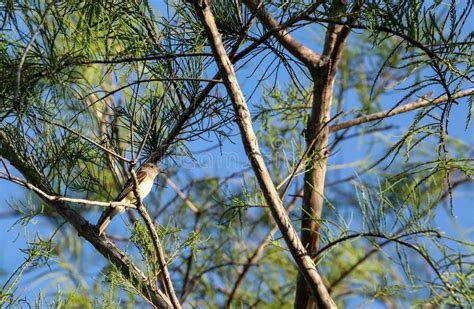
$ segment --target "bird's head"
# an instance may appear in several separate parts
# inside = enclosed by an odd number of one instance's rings
[[[142,165],[140,169],[145,170],[154,176],[159,175],[157,174],[164,172],[158,166],[152,163],[146,163]]]

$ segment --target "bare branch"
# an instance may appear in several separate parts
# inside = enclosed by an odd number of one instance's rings
[[[312,50],[306,47],[298,41],[283,28],[279,29],[279,24],[267,10],[259,4],[263,3],[256,0],[244,0],[245,5],[253,12],[257,12],[257,17],[267,30],[280,29],[273,32],[273,36],[293,55],[299,60],[303,62],[309,69],[314,70],[320,68],[325,63],[319,54],[316,53]],[[318,2],[315,7],[317,7]]]
[[[323,55],[327,60],[327,64],[319,69],[312,72],[313,82],[313,98],[310,116],[307,121],[305,131],[305,137],[308,155],[312,159],[305,161],[304,192],[301,226],[301,240],[311,257],[317,252],[320,242],[320,224],[324,203],[324,195],[327,161],[329,154],[329,147],[330,131],[327,125],[330,119],[330,114],[333,98],[333,90],[337,67],[342,55],[350,30],[340,25],[330,25],[326,32],[323,50]],[[302,308],[313,308],[318,302],[318,298],[315,305],[311,298],[310,288],[305,281],[300,270],[297,280],[295,300],[295,307]],[[338,0],[332,0],[330,11],[345,13],[347,6],[346,1]],[[357,12],[360,5],[359,1],[352,7],[353,13]]]
[[[428,106],[440,104],[448,102],[448,95],[444,95],[432,100],[428,98],[432,95],[428,94],[415,101],[408,103],[402,106],[385,111],[375,113],[367,115],[362,116],[330,127],[330,131],[334,132],[337,131],[355,126],[364,123],[382,119],[403,113],[409,112],[419,108],[423,108]],[[450,96],[452,100],[472,95],[474,95],[474,88],[470,88],[465,90],[454,93]]]
[[[114,201],[108,202],[95,201],[91,200],[75,198],[71,198],[62,196],[48,194],[34,185],[28,182],[14,176],[8,175],[4,176],[2,172],[0,175],[0,179],[8,180],[14,183],[22,186],[34,192],[39,195],[42,199],[46,199],[50,201],[53,201],[69,203],[74,203],[87,205],[105,207],[117,207],[117,206],[129,208],[138,208],[134,204],[130,204],[125,202],[118,202]]]

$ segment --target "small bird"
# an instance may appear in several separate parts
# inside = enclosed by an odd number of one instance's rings
[[[154,180],[161,171],[154,163],[146,163],[140,167],[137,172],[138,190],[140,197],[143,199],[149,194],[153,186]],[[107,208],[104,212],[103,212],[96,225],[99,231],[99,237],[103,234],[105,230],[110,223],[113,217],[125,211],[125,207],[117,206]],[[136,201],[134,191],[134,183],[133,178],[129,178],[123,188],[114,201],[120,202],[135,203]]]

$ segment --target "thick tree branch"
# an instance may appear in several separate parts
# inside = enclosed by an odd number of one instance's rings
[[[312,257],[318,251],[320,240],[320,221],[323,209],[326,170],[329,153],[328,145],[330,136],[329,124],[333,95],[333,89],[336,73],[336,69],[341,58],[350,29],[344,26],[331,24],[326,31],[323,54],[328,64],[316,71],[312,71],[313,83],[313,99],[311,113],[306,125],[305,139],[310,160],[306,160],[304,180],[304,191],[301,227],[301,239],[308,252]],[[316,304],[310,296],[310,290],[300,273],[297,280],[297,286],[295,300],[295,308],[314,308]],[[347,4],[342,0],[333,0],[330,10],[339,15],[345,13]],[[353,15],[358,12],[361,3],[357,2],[353,8]]]
[[[203,25],[207,35],[217,63],[218,63],[225,86],[228,94],[233,103],[237,121],[246,153],[251,163],[256,176],[274,219],[277,224],[292,255],[304,277],[311,289],[313,295],[321,308],[335,308],[336,306],[323,283],[314,263],[303,246],[285,210],[282,205],[282,202],[274,185],[268,170],[263,160],[253,128],[249,111],[235,74],[233,67],[227,55],[224,47],[213,16],[208,1],[195,1],[194,4],[197,14]]]

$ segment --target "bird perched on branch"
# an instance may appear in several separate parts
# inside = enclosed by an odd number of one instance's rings
[[[138,186],[137,190],[141,198],[144,199],[150,192],[153,186],[154,181],[156,177],[161,171],[154,163],[146,163],[141,166],[137,172],[137,178]],[[105,230],[110,223],[113,217],[125,211],[125,207],[117,206],[107,208],[107,209],[103,212],[96,225],[99,231],[99,237],[103,234]],[[125,184],[123,188],[114,201],[135,204],[136,200],[134,192],[134,182],[132,177],[130,177]]]

